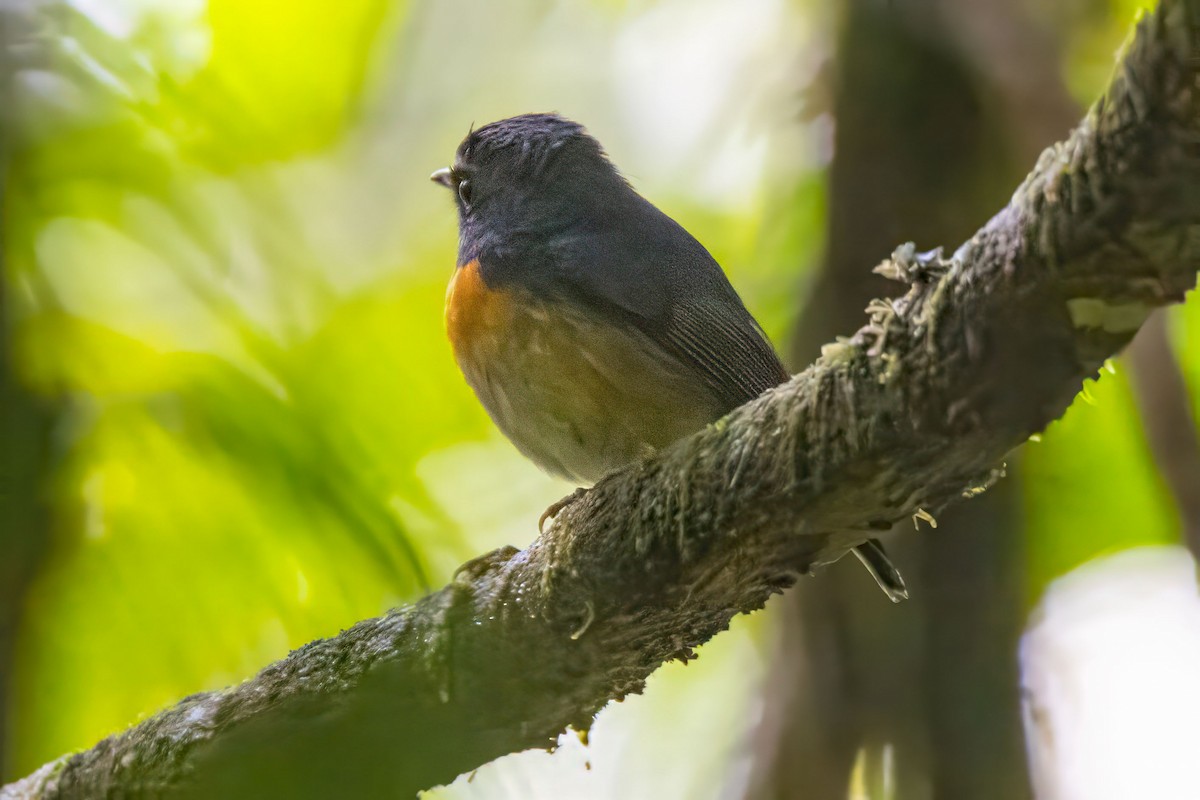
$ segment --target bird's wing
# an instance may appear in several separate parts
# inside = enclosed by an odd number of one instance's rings
[[[590,247],[572,252],[566,269],[557,270],[559,293],[635,326],[686,371],[702,379],[726,413],[790,377],[764,333],[743,304],[716,261],[693,237],[655,209],[656,216],[665,223],[667,236],[656,235],[650,247],[643,238],[618,235],[606,241],[597,237],[589,240]]]
[[[787,381],[790,376],[763,332],[730,288],[729,296],[722,298],[704,294],[681,298],[670,307],[666,321],[652,321],[642,328],[680,362],[699,373],[708,387],[716,394],[727,411],[753,399],[768,389]]]

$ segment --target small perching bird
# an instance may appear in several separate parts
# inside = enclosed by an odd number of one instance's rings
[[[458,364],[492,419],[521,452],[546,471],[584,485],[699,430],[790,377],[767,338],[708,251],[681,226],[637,193],[610,162],[599,143],[579,124],[553,114],[527,114],[495,122],[470,132],[458,149],[452,166],[436,171],[430,178],[454,191],[460,230],[457,266],[446,296],[446,326]],[[907,597],[902,579],[874,538],[854,551],[893,602]]]

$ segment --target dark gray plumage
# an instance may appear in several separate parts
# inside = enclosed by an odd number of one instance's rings
[[[494,421],[523,453],[550,472],[585,484],[702,428],[790,377],[774,350],[710,253],[688,232],[636,192],[611,164],[598,142],[578,124],[553,114],[529,114],[495,122],[471,132],[459,147],[453,167],[435,173],[433,179],[454,190],[460,222],[458,265],[447,296],[447,327],[461,369]],[[903,584],[875,542],[856,552],[894,600],[903,595]]]

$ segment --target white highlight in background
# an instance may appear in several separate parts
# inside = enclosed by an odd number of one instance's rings
[[[1200,773],[1195,762],[1200,753],[1200,605],[1195,564],[1188,551],[1178,547],[1143,547],[1095,560],[1054,582],[1045,595],[1023,639],[1020,650],[1026,736],[1035,795],[1040,800],[1182,800],[1200,797]]]

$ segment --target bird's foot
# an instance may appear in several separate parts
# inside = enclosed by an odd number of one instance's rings
[[[555,502],[546,509],[539,518],[538,525],[539,534],[544,532],[544,526],[547,520],[555,517],[558,513],[584,496],[587,490],[583,488],[577,488],[570,494]]]
[[[871,539],[856,546],[853,552],[868,571],[885,594],[894,603],[898,603],[908,598],[908,593],[903,579],[899,572],[890,560],[879,539]]]

